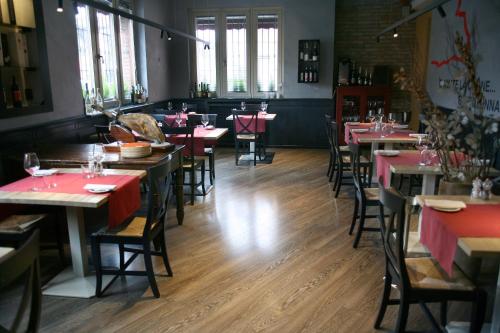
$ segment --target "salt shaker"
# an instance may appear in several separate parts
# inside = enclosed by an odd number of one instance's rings
[[[476,199],[480,198],[482,186],[482,182],[480,178],[475,178],[472,183],[472,185],[471,198]]]
[[[493,182],[488,178],[482,183],[483,193],[483,198],[484,200],[488,200],[491,199],[491,190],[493,186]]]

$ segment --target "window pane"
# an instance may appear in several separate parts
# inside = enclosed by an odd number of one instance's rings
[[[132,20],[120,17],[120,36],[121,56],[123,91],[124,89],[123,95],[125,99],[130,99],[131,86],[136,84],[136,64],[135,60],[134,45],[133,24]]]
[[[90,25],[89,10],[87,6],[78,6],[78,14],[75,15],[77,32],[80,73],[82,89],[85,93],[85,86],[87,83],[89,91],[96,88],[95,87],[94,65],[93,60],[92,45]]]
[[[246,16],[226,16],[226,31],[227,83],[227,90],[230,92],[247,92],[247,37]]]
[[[195,19],[196,37],[200,38],[210,43],[210,50],[204,49],[204,45],[201,43],[196,43],[196,53],[197,75],[197,81],[200,83],[208,83],[210,91],[216,91],[216,51],[215,47],[216,43],[215,36],[215,17],[198,17]]]
[[[101,65],[102,95],[105,100],[117,99],[118,96],[117,91],[117,61],[116,50],[113,15],[101,12],[97,12],[98,36],[99,49]]]
[[[259,92],[273,92],[277,91],[278,65],[278,16],[273,14],[274,15],[258,15],[257,18],[257,88]]]

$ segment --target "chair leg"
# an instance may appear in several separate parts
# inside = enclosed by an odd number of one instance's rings
[[[343,169],[341,165],[339,165],[339,168],[337,172],[337,178],[338,180],[337,187],[335,195],[335,198],[337,198],[339,194],[342,183],[343,172],[342,168]]]
[[[212,163],[211,170],[212,178],[215,179],[215,146],[213,146],[212,149],[212,156],[211,154],[212,159]]]
[[[337,168],[335,180],[333,188],[334,193],[336,191],[337,187],[341,181],[340,176],[341,178],[341,173],[340,168],[337,164]]]
[[[332,165],[332,155],[330,151],[329,157],[329,161],[328,168],[326,176],[330,178],[331,177]]]
[[[386,269],[386,273],[384,277],[384,286],[381,303],[377,317],[374,326],[375,329],[379,329],[384,318],[388,303],[390,295],[392,278]]]
[[[443,329],[447,324],[447,303],[446,301],[442,301],[440,305],[440,324]]]
[[[361,202],[360,204],[361,206],[361,210],[359,219],[358,230],[353,244],[353,248],[357,248],[359,242],[363,231],[364,229],[365,218],[366,212],[366,204],[365,202]]]
[[[349,232],[349,235],[352,235],[353,231],[355,227],[356,221],[358,217],[359,207],[359,201],[356,195],[354,199],[355,199],[354,208],[352,221]]]
[[[102,281],[101,260],[101,256],[100,243],[98,238],[94,236],[92,237],[91,238],[91,244],[93,260],[96,276],[96,297],[101,297],[102,295]]]
[[[409,309],[409,304],[405,299],[403,295],[402,296],[401,294],[399,311],[397,320],[395,332],[400,333],[404,333],[407,321]]]
[[[206,196],[205,181],[205,171],[206,173],[205,166],[205,162],[203,159],[201,166],[201,183],[203,196]]]
[[[145,241],[147,242],[143,245],[144,247],[144,261],[147,275],[153,294],[156,298],[159,298],[160,296],[156,282],[152,263],[151,250],[149,241]]]
[[[236,140],[235,145],[235,165],[238,166],[239,156],[239,144]]]
[[[190,171],[190,185],[191,191],[190,195],[191,201],[191,205],[194,205],[195,191],[195,169],[193,166]]]
[[[254,149],[253,153],[254,159],[254,166],[256,166],[257,156],[257,141],[254,141]],[[249,145],[249,152],[250,150],[250,143]]]
[[[210,185],[213,185],[214,173],[213,174],[214,166],[214,153],[212,149],[212,153],[213,154],[209,155],[209,177]]]
[[[125,257],[124,252],[124,245],[125,244],[122,243],[118,244],[119,249],[119,253],[120,271],[124,271]]]
[[[486,293],[482,290],[477,290],[477,294],[476,299],[473,306],[471,317],[471,321],[470,332],[473,333],[477,333],[481,332],[481,329],[484,322],[486,310],[486,303],[487,297]]]
[[[173,276],[173,272],[170,265],[168,257],[167,249],[166,245],[166,241],[164,231],[161,232],[160,241],[160,247],[163,261],[167,272],[169,276]]]

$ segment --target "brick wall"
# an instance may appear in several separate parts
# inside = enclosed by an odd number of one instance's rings
[[[415,23],[411,21],[398,29],[399,37],[393,39],[392,32],[384,35],[378,44],[375,37],[380,31],[402,18],[402,6],[399,0],[337,0],[336,5],[335,50],[335,83],[337,79],[338,60],[347,57],[356,62],[356,66],[370,69],[375,65],[389,65],[392,71],[396,71],[401,67],[409,68],[413,57],[412,53],[415,48]],[[392,106],[393,111],[410,111],[410,96],[393,85]]]

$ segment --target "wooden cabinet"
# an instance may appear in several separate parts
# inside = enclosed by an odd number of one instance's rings
[[[381,108],[386,116],[390,112],[391,92],[391,88],[388,86],[341,86],[336,88],[336,120],[338,125],[339,143],[344,145],[344,123],[348,121],[354,122],[356,121],[365,122],[369,110],[373,110],[374,114]]]

